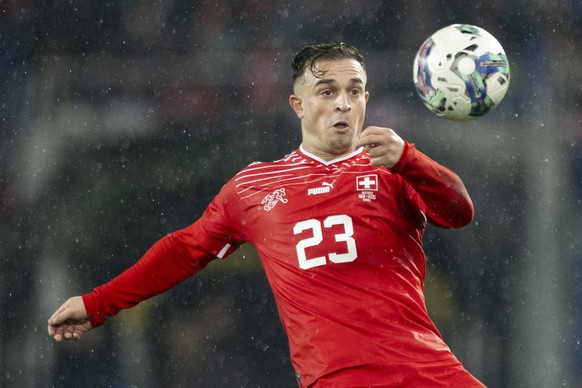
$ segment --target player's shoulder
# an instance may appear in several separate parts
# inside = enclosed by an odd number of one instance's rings
[[[254,175],[264,173],[273,173],[273,172],[289,170],[295,167],[304,167],[308,164],[304,157],[303,157],[296,151],[294,151],[282,158],[272,161],[255,161],[249,164],[236,174],[234,178],[238,180],[247,175]]]

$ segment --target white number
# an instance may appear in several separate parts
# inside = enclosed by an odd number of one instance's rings
[[[317,266],[326,265],[326,257],[323,256],[307,259],[305,249],[309,247],[317,246],[323,241],[321,225],[319,221],[314,219],[309,220],[303,221],[296,224],[293,229],[295,235],[299,234],[306,230],[311,229],[313,234],[312,237],[299,241],[296,247],[300,268],[307,269]]]
[[[312,237],[304,239],[298,242],[296,246],[296,250],[300,268],[307,269],[327,264],[326,258],[335,263],[344,263],[354,261],[357,257],[357,251],[355,239],[352,237],[354,233],[352,219],[347,215],[334,215],[326,218],[323,222],[323,228],[330,228],[337,225],[343,226],[343,233],[339,233],[335,235],[335,241],[339,243],[345,243],[348,251],[344,253],[330,252],[325,256],[321,256],[310,258],[307,257],[306,248],[314,247],[323,242],[323,238],[322,225],[320,221],[313,219],[302,221],[296,224],[293,229],[294,234],[297,235],[307,230],[312,230]]]
[[[339,254],[335,252],[329,252],[329,260],[335,263],[353,262],[357,257],[357,252],[355,240],[352,237],[354,233],[352,219],[346,215],[338,215],[334,216],[330,216],[324,220],[324,227],[329,228],[333,227],[335,225],[344,225],[344,233],[338,234],[335,235],[335,242],[345,242],[348,248],[346,253]]]

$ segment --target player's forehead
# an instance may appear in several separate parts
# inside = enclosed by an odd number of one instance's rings
[[[339,60],[324,60],[316,62],[313,71],[309,68],[306,69],[303,77],[305,84],[314,87],[319,84],[324,80],[328,83],[349,83],[360,82],[365,85],[367,79],[365,71],[360,63],[353,59],[341,59]]]

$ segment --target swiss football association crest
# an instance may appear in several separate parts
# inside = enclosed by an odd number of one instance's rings
[[[262,204],[265,211],[271,211],[275,206],[278,202],[285,203],[289,202],[287,201],[289,200],[285,198],[286,194],[285,190],[286,189],[282,188],[276,190],[272,193],[264,197],[261,203]]]
[[[366,202],[370,202],[376,199],[376,193],[378,190],[378,177],[375,173],[371,175],[357,176],[356,179],[356,189],[358,193],[359,198]]]

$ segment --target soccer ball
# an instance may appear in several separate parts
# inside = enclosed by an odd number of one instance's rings
[[[452,120],[471,120],[486,114],[499,104],[506,94],[509,85],[510,73],[508,59],[500,43],[489,33],[480,27],[464,24],[453,24],[437,31],[422,44],[414,60],[413,77],[416,90],[426,106],[438,116]]]

